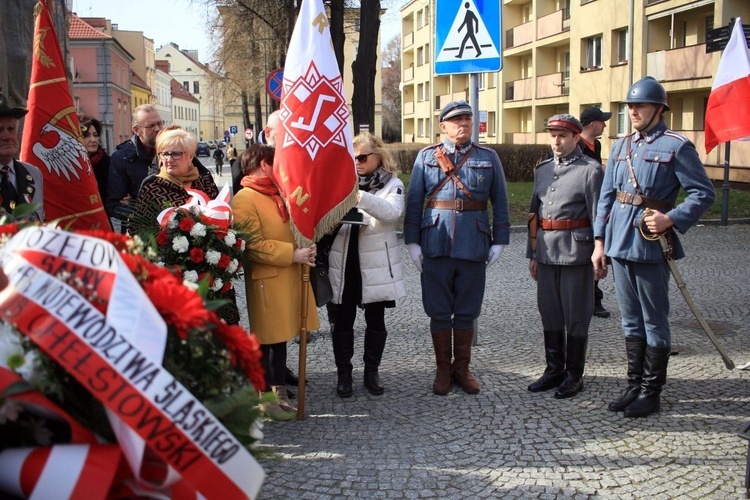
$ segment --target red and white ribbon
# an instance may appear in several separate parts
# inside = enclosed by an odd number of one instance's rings
[[[229,204],[230,194],[229,184],[225,184],[215,199],[211,201],[203,191],[188,189],[185,190],[191,195],[187,202],[181,206],[168,208],[162,211],[157,217],[157,221],[163,229],[174,216],[178,210],[191,210],[201,215],[209,224],[226,229],[232,224],[232,211]]]

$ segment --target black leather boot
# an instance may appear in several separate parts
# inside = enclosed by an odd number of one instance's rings
[[[384,387],[379,378],[378,371],[385,345],[387,336],[387,331],[378,331],[368,328],[365,330],[363,362],[364,360],[364,385],[369,392],[374,395],[382,395],[384,392]]]
[[[588,337],[568,336],[567,341],[566,367],[565,378],[553,396],[558,399],[566,399],[574,396],[583,390],[583,376],[585,365]]]
[[[539,392],[548,390],[556,387],[560,385],[564,379],[565,375],[565,335],[564,331],[550,331],[544,330],[544,343],[546,362],[546,368],[543,374],[539,379],[528,386],[528,391],[533,392]]]
[[[659,411],[660,407],[660,394],[666,381],[667,369],[668,361],[670,353],[670,349],[647,346],[646,348],[642,380],[640,392],[634,402],[627,406],[624,411],[625,417],[632,418],[641,418],[650,415]]]
[[[627,372],[627,386],[620,398],[612,402],[608,405],[608,409],[612,411],[622,411],[637,398],[641,387],[644,361],[646,349],[646,343],[645,339],[630,337],[625,337],[626,349],[626,353],[628,365]]]
[[[353,396],[352,377],[352,372],[353,368],[351,361],[353,354],[353,346],[354,342],[353,331],[334,331],[332,334],[332,339],[335,363],[336,363],[338,377],[337,386],[337,395],[343,398]]]

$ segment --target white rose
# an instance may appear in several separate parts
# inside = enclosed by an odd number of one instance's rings
[[[176,213],[172,212],[170,215],[166,225],[168,229],[173,229],[177,228],[178,224],[177,220],[176,219]]]
[[[190,231],[190,235],[194,237],[202,237],[206,235],[206,227],[204,224],[200,223],[196,223],[191,229]]]
[[[222,288],[224,284],[222,280],[220,278],[216,278],[214,282],[210,287],[211,291],[218,291]]]
[[[197,283],[185,280],[183,280],[183,285],[187,288],[191,290],[196,290],[199,288],[199,284]]]
[[[263,431],[262,433],[263,423],[258,419],[252,422],[249,433],[252,438],[258,441],[262,440],[264,437]]]
[[[184,253],[188,251],[189,245],[188,239],[184,236],[179,236],[174,238],[172,243],[172,247],[175,251],[179,253]]]
[[[227,273],[232,274],[236,272],[239,266],[239,263],[237,259],[232,259],[229,264],[227,268]]]
[[[209,250],[205,253],[204,257],[207,263],[211,265],[217,265],[222,255],[220,252],[213,250]]]
[[[236,242],[236,238],[235,234],[231,231],[229,231],[225,237],[224,239],[224,243],[228,246],[230,247],[234,246]]]
[[[240,250],[243,251],[244,251],[246,247],[246,243],[244,239],[242,240],[241,241],[241,245]]]

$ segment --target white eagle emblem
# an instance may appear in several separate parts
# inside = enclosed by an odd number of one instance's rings
[[[88,155],[83,145],[78,139],[67,132],[47,122],[42,128],[40,135],[40,141],[35,143],[32,149],[37,158],[44,163],[50,173],[54,172],[59,177],[65,177],[69,182],[72,175],[81,180],[78,170],[85,171],[87,175],[92,175],[92,170]],[[50,138],[45,135],[55,133],[59,140],[49,149],[41,142],[51,143]],[[54,135],[50,137],[54,139]]]

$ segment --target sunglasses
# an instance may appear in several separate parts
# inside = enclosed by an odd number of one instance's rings
[[[174,160],[178,160],[182,158],[184,152],[178,151],[164,151],[166,152],[161,152],[160,155],[163,158],[173,158]]]
[[[366,154],[362,154],[355,156],[355,160],[359,163],[365,163],[368,159],[369,156],[374,154],[374,152],[373,152]]]

